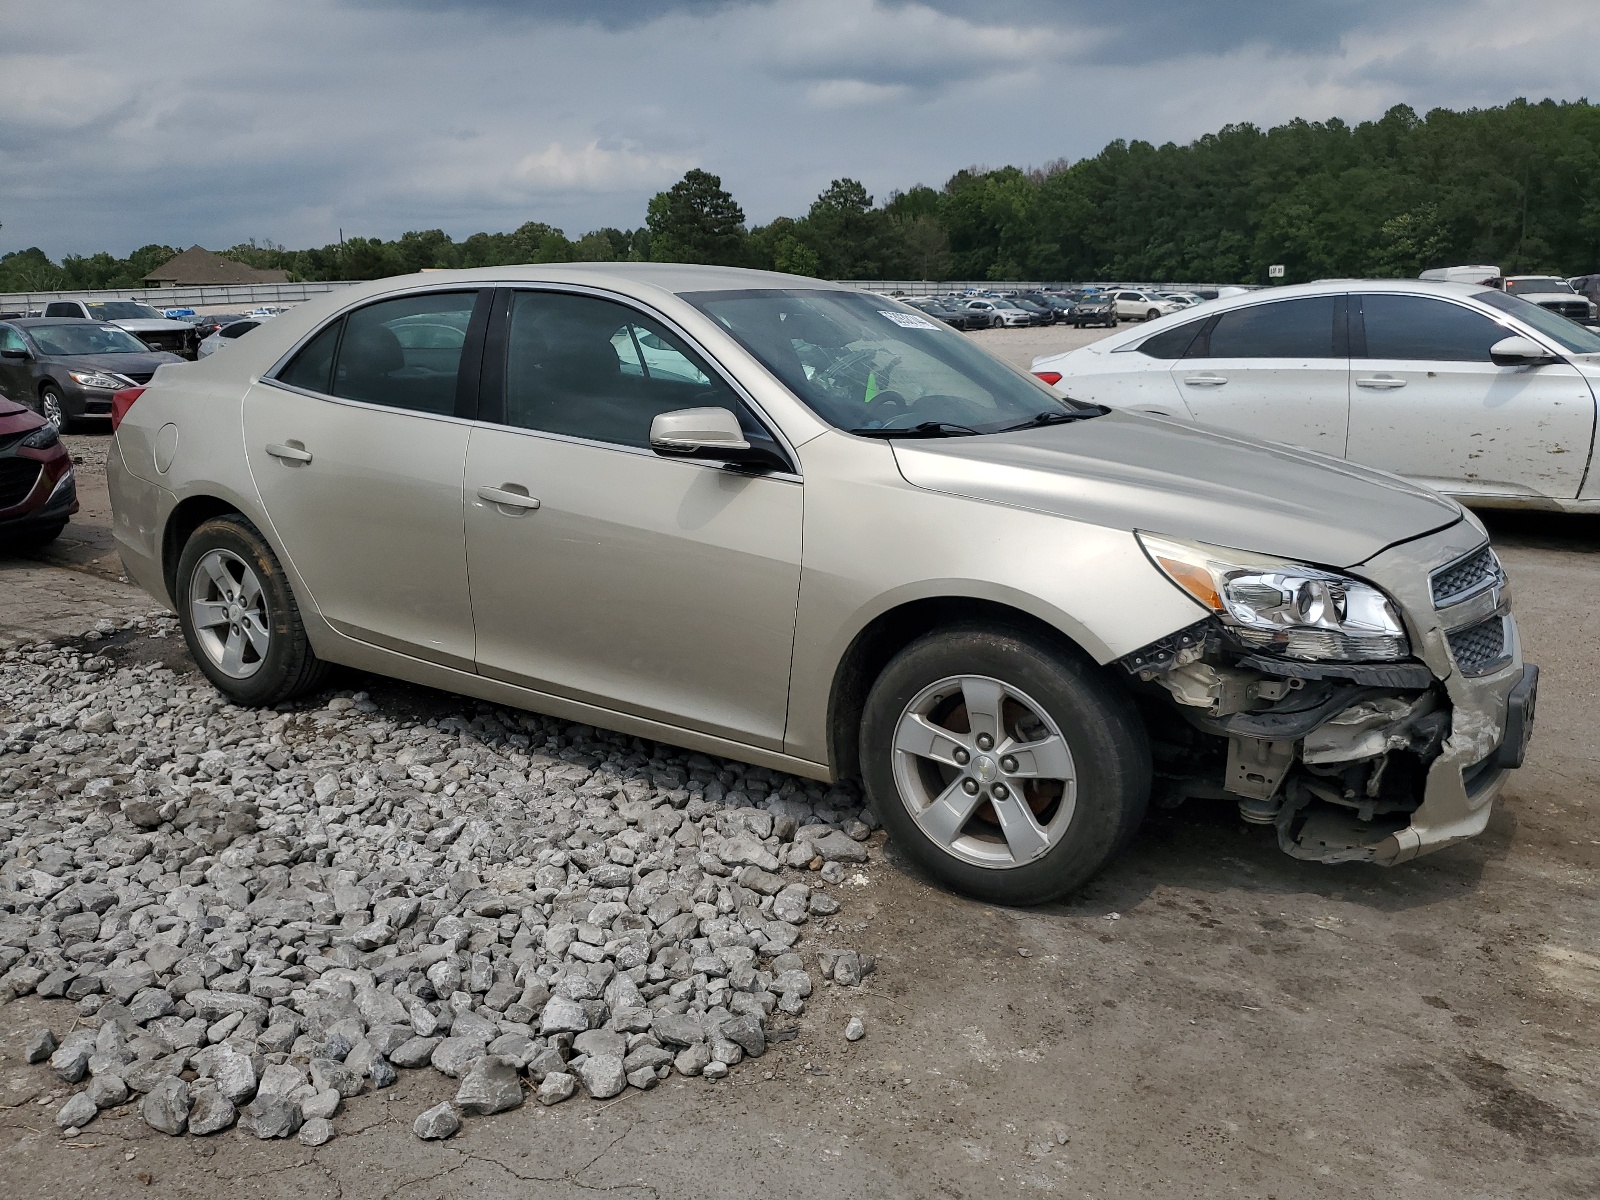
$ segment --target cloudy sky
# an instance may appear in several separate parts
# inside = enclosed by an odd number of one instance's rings
[[[1122,4],[1076,0],[409,0],[209,0],[204,4],[56,0],[13,13],[0,40],[0,253],[37,244],[53,255],[163,243],[221,248],[255,236],[297,246],[439,226],[456,237],[542,219],[575,236],[600,225],[638,226],[648,197],[695,165],[720,174],[754,223],[801,211],[834,176],[856,176],[877,196],[921,181],[936,186],[962,165],[1035,164],[1093,154],[1112,138],[1185,141],[1230,122],[1277,123],[1293,117],[1367,119],[1402,101],[1423,109],[1500,104],[1513,97],[1577,99],[1595,84],[1600,5],[1559,0],[1175,0]]]

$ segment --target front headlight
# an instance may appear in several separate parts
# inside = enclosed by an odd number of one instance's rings
[[[1302,660],[1393,661],[1410,655],[1408,638],[1392,602],[1376,587],[1348,576],[1293,561],[1138,532],[1136,536],[1153,562],[1174,584],[1220,618],[1238,641],[1250,649]]]
[[[119,390],[131,386],[131,382],[117,375],[95,371],[84,372],[68,371],[69,376],[82,386],[106,390]]]
[[[55,425],[45,424],[36,429],[21,440],[20,445],[28,448],[40,450],[48,449],[59,442],[59,435]]]

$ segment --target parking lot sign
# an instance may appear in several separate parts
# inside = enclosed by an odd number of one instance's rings
[[[1268,274],[1270,278],[1283,278],[1285,275],[1285,265],[1281,264],[1269,265]]]

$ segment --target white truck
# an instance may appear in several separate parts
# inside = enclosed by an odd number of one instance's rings
[[[131,301],[104,301],[56,300],[45,304],[43,317],[74,317],[100,321],[115,325],[132,334],[152,350],[170,352],[192,360],[197,357],[200,338],[196,326],[189,321],[165,318],[160,313],[146,305]]]

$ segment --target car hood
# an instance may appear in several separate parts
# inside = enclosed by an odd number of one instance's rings
[[[916,487],[1132,530],[1139,529],[1335,567],[1353,567],[1389,546],[1449,526],[1463,518],[1459,506],[1433,492],[1384,473],[1309,452],[1134,413],[1115,412],[1079,422],[986,436],[891,443],[903,477]]]
[[[120,319],[107,322],[130,332],[164,332],[188,330],[195,328],[190,322],[162,318],[158,319]]]
[[[90,355],[53,355],[45,357],[47,362],[75,371],[99,371],[120,374],[153,372],[163,364],[186,361],[179,356],[164,352],[140,353],[128,352]]]

